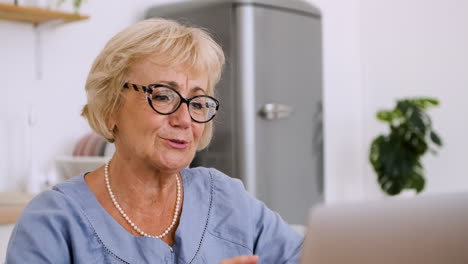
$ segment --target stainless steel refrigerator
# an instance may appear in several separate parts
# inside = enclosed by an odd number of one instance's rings
[[[220,112],[215,119],[215,129],[213,141],[207,149],[197,154],[192,166],[214,167],[233,177],[241,178],[248,191],[264,202],[291,224],[304,224],[310,207],[323,200],[323,138],[322,115],[322,60],[321,15],[318,9],[308,3],[298,0],[218,0],[214,1],[198,0],[156,6],[147,11],[147,17],[163,17],[173,19],[208,29],[223,48],[227,58],[227,62],[222,79],[217,86],[217,95],[221,103]]]

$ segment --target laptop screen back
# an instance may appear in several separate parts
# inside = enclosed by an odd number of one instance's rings
[[[441,195],[423,196],[407,199],[391,199],[384,201],[328,206],[315,208],[310,215],[301,264],[416,264],[420,263],[429,264],[468,264],[468,193],[454,193]]]

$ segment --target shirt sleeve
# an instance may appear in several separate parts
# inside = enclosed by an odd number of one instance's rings
[[[59,192],[55,191],[46,191],[33,199],[23,211],[14,228],[8,244],[6,259],[6,264],[27,263],[34,263],[38,264],[45,263],[71,263],[69,247],[67,242],[70,238],[67,235],[66,227],[70,217],[66,209],[67,198]]]
[[[303,236],[294,230],[283,220],[279,214],[271,210],[262,202],[252,197],[253,208],[254,212],[255,237],[254,248],[254,254],[259,256],[259,263],[264,264],[272,263],[285,264],[294,264],[299,263],[300,253],[303,241]]]
[[[259,264],[288,264],[299,263],[300,253],[303,241],[303,236],[294,230],[282,219],[280,215],[267,207],[264,203],[248,193],[243,184],[239,179],[232,178],[214,169],[213,170],[214,174],[218,177],[218,188],[214,190],[217,195],[215,206],[215,217],[221,219],[216,221],[217,230],[214,231],[216,235],[237,244],[245,247],[251,249],[252,254],[259,256]]]

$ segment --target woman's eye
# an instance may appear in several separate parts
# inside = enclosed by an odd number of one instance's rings
[[[191,107],[198,110],[203,108],[203,105],[201,103],[197,102],[191,102]]]
[[[171,100],[170,96],[166,95],[154,95],[152,100],[160,102],[166,102]]]

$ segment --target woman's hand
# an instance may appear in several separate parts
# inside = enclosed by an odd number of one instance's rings
[[[249,256],[243,255],[245,256],[240,256],[228,259],[223,260],[220,264],[256,264],[258,260],[258,256]]]

